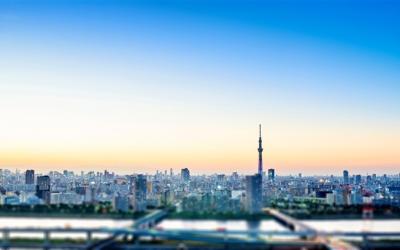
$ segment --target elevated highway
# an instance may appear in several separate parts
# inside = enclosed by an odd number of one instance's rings
[[[331,250],[359,250],[359,248],[349,243],[343,241],[337,238],[334,238],[311,227],[307,225],[296,219],[284,214],[277,210],[272,208],[265,208],[264,211],[271,216],[277,221],[289,229],[294,232],[303,232],[305,238],[311,241],[322,244]]]

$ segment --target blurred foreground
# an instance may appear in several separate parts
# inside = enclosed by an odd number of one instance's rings
[[[239,219],[221,220],[214,220],[204,219],[198,220],[180,219],[167,217],[175,210],[170,209],[155,209],[137,219],[53,218],[38,218],[26,217],[0,218],[0,230],[2,234],[1,248],[6,249],[300,249],[400,249],[400,220],[393,219],[387,220],[362,220],[358,219],[346,220],[298,220],[273,208],[267,208],[262,211],[267,215],[264,219],[248,220]]]

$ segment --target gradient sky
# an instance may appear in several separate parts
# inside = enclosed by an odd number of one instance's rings
[[[258,124],[263,123],[265,168],[275,167],[278,174],[338,174],[345,168],[352,173],[400,173],[400,1],[370,1],[242,1],[202,0],[180,1],[122,1],[38,0],[34,1],[0,0],[0,167],[18,169],[34,168],[44,172],[50,169],[97,170],[109,169],[123,173],[142,172],[189,167],[193,173],[252,173],[257,171]]]

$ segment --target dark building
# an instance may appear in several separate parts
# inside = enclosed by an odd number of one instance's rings
[[[122,195],[118,194],[114,199],[114,204],[115,210],[124,212],[128,212],[129,210],[129,200],[127,196],[126,195]]]
[[[225,179],[225,175],[223,174],[218,174],[217,177],[217,181],[220,185],[221,184],[223,183]]]
[[[272,181],[275,180],[275,169],[268,169],[268,180]]]
[[[383,183],[385,183],[385,185],[388,181],[387,174],[384,174],[383,177]]]
[[[34,170],[26,170],[25,177],[25,184],[29,185],[33,185],[34,183]]]
[[[246,210],[250,213],[256,213],[261,212],[262,206],[262,176],[259,174],[254,174],[256,175],[252,175],[246,176]]]
[[[355,178],[355,183],[356,185],[360,185],[361,183],[361,175],[356,175]]]
[[[46,204],[50,204],[50,177],[46,175],[47,176],[41,176],[37,177],[36,194],[39,198],[43,200]]]
[[[372,185],[372,179],[371,175],[367,175],[366,181],[367,183],[367,185]]]
[[[147,206],[147,180],[145,175],[140,174],[134,177],[134,199],[135,197],[134,205],[135,211],[145,211]]]
[[[80,195],[85,195],[86,193],[86,187],[84,186],[79,186],[75,187],[75,192]]]
[[[331,194],[333,192],[330,190],[317,190],[316,193],[316,198],[326,198],[327,196],[327,194]]]
[[[349,182],[350,184],[354,184],[355,178],[354,174],[352,177],[349,177]]]
[[[190,179],[190,172],[188,168],[185,168],[181,170],[181,177],[183,181],[188,182]]]
[[[345,184],[349,184],[349,172],[346,170],[344,170],[343,173],[343,183]]]

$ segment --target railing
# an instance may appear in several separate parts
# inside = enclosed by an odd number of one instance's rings
[[[53,239],[51,238],[52,234],[66,233],[71,234],[84,234],[85,236],[83,240],[80,248],[86,248],[86,246],[92,243],[93,239],[93,234],[99,233],[105,235],[110,235],[115,231],[110,231],[109,229],[89,228],[39,228],[29,227],[27,228],[4,228],[0,229],[1,235],[2,235],[1,248],[6,249],[11,247],[28,248],[39,248],[48,249],[52,248],[56,245],[59,246],[60,244],[55,244],[50,241]],[[42,234],[43,243],[32,243],[30,239],[32,234]],[[63,248],[77,247],[77,244],[69,244],[65,243]],[[18,234],[18,237],[11,237],[11,234]],[[12,241],[12,240],[18,239],[18,242]],[[38,237],[34,237],[35,241]],[[25,239],[27,243],[23,243]]]
[[[95,229],[91,228],[1,228],[2,237],[1,248],[6,249],[13,247],[28,248],[38,248],[47,249],[63,247],[64,248],[77,248],[86,249],[94,241],[93,234],[99,234],[111,236],[116,234],[130,236],[138,238],[143,237],[148,237],[160,239],[184,241],[196,241],[215,244],[250,244],[263,245],[268,244],[272,245],[277,244],[285,244],[285,241],[282,241],[282,237],[287,240],[287,244],[295,242],[299,244],[307,244],[308,240],[309,232],[277,231],[249,230],[193,230],[170,230],[152,229],[148,230],[129,228],[121,228],[117,229],[99,228]],[[358,238],[367,241],[372,238],[395,238],[400,240],[400,232],[335,232],[329,233],[319,232],[318,236],[330,238],[335,237],[345,237]],[[71,243],[53,242],[51,236],[56,233],[81,234],[85,234],[86,236],[81,243]],[[10,234],[17,233],[20,235],[26,234],[39,233],[43,233],[42,243],[29,243],[29,240],[25,243],[21,240],[18,242],[12,241]],[[253,238],[255,234],[262,237]],[[277,236],[280,240],[274,240]]]

